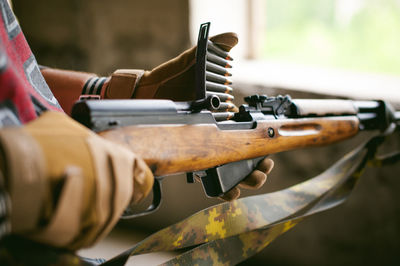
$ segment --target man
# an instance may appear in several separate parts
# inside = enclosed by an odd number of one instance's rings
[[[167,98],[175,100],[188,100],[193,96],[195,53],[195,47],[175,58],[150,71],[134,70],[117,71],[110,77],[98,77],[94,74],[39,67],[28,45],[11,9],[6,0],[0,0],[1,15],[0,22],[0,124],[3,128],[0,132],[0,220],[0,237],[11,233],[49,246],[66,249],[72,251],[92,245],[104,237],[113,227],[123,211],[128,205],[137,203],[148,195],[153,183],[153,176],[147,165],[130,150],[103,139],[67,116],[73,104],[81,94],[99,95],[103,99],[140,98]],[[249,188],[258,188],[265,182],[267,173],[272,169],[273,164],[271,160],[264,160],[252,174],[243,182],[243,186]],[[228,51],[238,42],[235,34],[229,33],[216,36],[210,39],[224,50]],[[239,197],[240,192],[237,186],[221,198],[231,200]]]

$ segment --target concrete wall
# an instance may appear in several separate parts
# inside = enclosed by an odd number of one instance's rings
[[[18,17],[23,30],[40,64],[63,68],[84,70],[102,74],[106,74],[113,71],[117,68],[151,68],[178,54],[184,49],[189,48],[189,30],[188,21],[189,13],[188,2],[184,0],[174,0],[168,1],[156,0],[138,1],[112,0],[88,0],[84,1],[76,0],[61,0],[53,1],[39,0],[35,1],[23,0],[15,0],[14,5],[14,10]]]
[[[189,9],[187,0],[149,0],[145,1],[101,0],[59,0],[55,1],[35,0],[14,0],[14,7],[27,38],[39,62],[44,65],[95,72],[101,74],[107,74],[118,68],[150,68],[178,54],[189,46]],[[297,265],[331,265],[345,264],[360,265],[393,264],[400,261],[398,253],[400,246],[400,193],[399,165],[383,169],[369,170],[346,203],[335,209],[308,219],[283,236],[246,264]],[[271,191],[295,184],[319,173],[366,137],[362,136],[327,148],[309,149],[271,156],[277,163],[265,187],[254,193],[244,193],[246,195]],[[161,209],[153,215],[120,224],[122,228],[132,228],[149,233],[178,221],[203,208],[219,202],[215,200],[206,199],[199,184],[186,184],[184,175],[166,178],[164,184],[165,198]],[[292,91],[258,87],[260,93],[269,95],[291,93],[293,97],[323,97],[320,95],[303,93],[299,95]],[[252,84],[237,84],[237,99],[241,99]],[[395,136],[389,148],[400,148],[399,137]]]

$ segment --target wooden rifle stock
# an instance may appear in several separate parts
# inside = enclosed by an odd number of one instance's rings
[[[130,209],[126,213],[125,218],[147,214],[157,209],[161,199],[161,181],[163,176],[186,172],[188,182],[193,182],[193,176],[200,177],[206,195],[212,197],[220,196],[234,187],[253,171],[259,161],[270,154],[307,147],[328,145],[354,136],[361,130],[378,130],[382,132],[395,124],[399,125],[398,116],[387,104],[381,101],[296,100],[292,101],[289,96],[270,97],[254,95],[245,99],[248,105],[242,105],[231,121],[217,122],[211,112],[192,107],[192,103],[163,100],[122,100],[82,101],[75,104],[72,115],[75,119],[109,140],[127,147],[143,159],[152,170],[157,180],[153,189],[153,204],[144,212],[134,215]]]
[[[125,146],[129,148],[139,156],[144,159],[156,176],[162,176],[205,169],[224,164],[304,147],[325,145],[349,138],[357,134],[359,130],[359,119],[355,116],[337,116],[335,117],[264,120],[257,121],[257,125],[254,129],[238,130],[221,130],[214,124],[204,124],[182,125],[177,124],[167,125],[140,125],[126,126],[110,130],[99,132],[99,134],[107,139]]]

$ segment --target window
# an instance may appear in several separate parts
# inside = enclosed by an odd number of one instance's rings
[[[211,28],[213,33],[228,31],[237,31],[241,40],[232,53],[235,59],[243,59],[247,62],[240,62],[240,70],[238,75],[234,74],[235,80],[258,83],[271,87],[279,87],[328,92],[332,94],[353,97],[376,98],[382,94],[386,98],[400,102],[400,41],[400,0],[235,0],[191,0],[191,11],[192,39],[195,43],[199,24],[206,21],[212,21]],[[350,89],[353,93],[349,94]]]
[[[241,58],[278,60],[318,66],[340,68],[372,72],[394,74],[400,74],[400,0],[300,0],[296,1],[286,0],[220,0],[216,1],[210,0],[197,1],[191,0],[191,11],[192,39],[195,43],[199,23],[207,21],[212,21],[211,32],[215,34],[226,31],[234,31],[239,33],[241,43],[238,47],[239,51],[234,51]]]
[[[322,0],[318,1],[312,0],[291,1],[287,0],[267,0],[265,38],[261,58],[285,60],[321,66],[391,74],[400,74],[400,0]]]

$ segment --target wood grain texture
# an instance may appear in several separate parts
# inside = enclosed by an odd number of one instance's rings
[[[215,125],[149,125],[129,126],[98,133],[103,137],[114,142],[119,143],[129,148],[138,155],[145,160],[156,176],[206,169],[215,166],[235,161],[253,158],[275,153],[305,147],[326,145],[357,135],[359,122],[356,116],[343,116],[343,117],[288,119],[258,121],[257,128],[248,130],[221,130]],[[267,133],[272,128],[274,132],[273,138]]]

